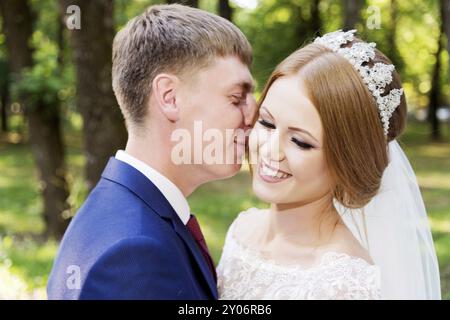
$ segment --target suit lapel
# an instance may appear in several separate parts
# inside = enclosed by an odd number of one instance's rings
[[[205,280],[210,290],[213,297],[217,299],[217,290],[216,283],[206,262],[195,240],[187,228],[182,222],[177,214],[165,197],[155,185],[151,181],[135,168],[123,162],[111,157],[102,175],[102,178],[118,183],[130,190],[149,206],[152,210],[163,218],[170,219],[175,231],[188,247],[202,273]]]

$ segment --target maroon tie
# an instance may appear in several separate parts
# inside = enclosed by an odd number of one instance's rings
[[[214,263],[210,254],[205,240],[204,237],[197,220],[195,216],[193,215],[192,214],[186,226],[192,234],[198,245],[201,250],[201,252],[207,263],[214,277],[215,281],[217,281],[217,277]]]

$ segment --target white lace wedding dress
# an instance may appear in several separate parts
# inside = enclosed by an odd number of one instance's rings
[[[227,233],[222,255],[217,269],[218,277],[218,287],[220,299],[236,300],[241,299],[247,300],[258,299],[311,299],[315,300],[326,299],[380,299],[380,269],[361,258],[342,253],[330,251],[322,255],[319,263],[311,267],[305,268],[300,265],[283,266],[276,262],[265,258],[253,249],[247,247],[237,241],[234,232],[237,218],[233,223]],[[258,209],[253,208],[239,215]]]

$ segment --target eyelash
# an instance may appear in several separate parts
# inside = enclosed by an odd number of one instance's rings
[[[276,129],[276,127],[272,124],[262,119],[257,121],[259,122],[259,123],[264,126],[271,129]]]
[[[292,136],[291,141],[294,143],[300,148],[305,150],[309,150],[313,148],[311,145],[300,141],[297,139],[293,137]],[[266,121],[262,119],[257,121],[265,127],[271,129],[276,129],[275,125]]]
[[[309,150],[313,148],[314,147],[306,143],[300,141],[293,137],[291,139],[292,143],[293,142],[299,147],[302,149],[307,150]]]

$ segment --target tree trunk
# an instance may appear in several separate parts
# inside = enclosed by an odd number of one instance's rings
[[[64,150],[60,125],[59,110],[58,105],[49,105],[41,102],[34,105],[25,105],[25,111],[28,117],[29,136],[32,153],[38,169],[39,183],[44,205],[44,219],[46,227],[45,235],[60,238],[63,234],[69,222],[63,215],[69,207],[67,201],[69,194],[66,178],[66,171],[64,161]],[[33,15],[27,0],[1,0],[0,9],[3,19],[5,39],[13,79],[18,80],[24,68],[32,66],[32,49],[28,44],[33,31]],[[26,97],[21,97],[20,101],[23,105]]]
[[[0,97],[1,99],[0,103],[1,131],[5,133],[6,133],[9,131],[7,115],[7,97],[4,92],[5,91],[3,87],[2,89],[3,93],[2,94]]]
[[[69,195],[66,177],[66,168],[64,160],[65,155],[65,151],[61,135],[60,117],[58,105],[52,106],[39,101],[28,113],[28,118],[29,132],[32,151],[36,162],[39,169],[41,190],[44,200],[44,219],[46,227],[46,235],[60,239],[63,235],[70,221],[69,215],[63,216],[70,208],[67,199]]]
[[[396,39],[397,33],[397,25],[398,7],[397,0],[390,0],[390,24],[389,29],[387,33],[387,43],[391,45],[389,45],[389,57],[392,62],[396,67],[397,70],[402,70],[403,61],[402,61],[399,53]]]
[[[321,21],[319,4],[320,6],[320,0],[313,0],[311,6],[311,28],[314,34],[318,36],[319,35],[321,35],[322,22]]]
[[[302,44],[319,35],[322,27],[320,16],[319,8],[320,0],[313,0],[311,3],[309,9],[305,4],[295,3],[291,3],[291,9],[293,13],[292,18],[292,22],[295,27],[295,33],[297,37],[299,43]],[[304,10],[309,10],[309,17],[305,19]]]
[[[438,141],[442,139],[440,127],[439,120],[437,116],[437,111],[441,102],[441,86],[440,82],[441,62],[440,55],[443,48],[442,39],[443,41],[444,27],[444,10],[443,1],[441,1],[441,23],[440,30],[438,38],[438,48],[435,55],[436,62],[433,69],[431,84],[431,88],[429,97],[428,118],[431,128],[431,139],[434,141]]]
[[[447,38],[447,39],[450,39],[450,0],[440,0],[441,8],[441,12],[443,27],[444,32]],[[448,40],[447,43],[447,48],[446,48],[449,54],[450,54],[450,41]],[[450,77],[450,63],[449,68],[448,72]]]
[[[354,29],[356,25],[360,20],[360,12],[366,1],[362,0],[343,0],[344,18],[344,30],[349,30]]]
[[[112,43],[115,32],[113,14],[113,0],[82,1],[84,0],[69,1],[65,0],[61,4],[67,6],[74,4],[80,6],[81,18],[81,29],[68,30],[74,53],[73,52],[76,68],[76,75],[77,105],[83,119],[83,133],[84,149],[86,157],[86,176],[87,186],[89,190],[97,183],[108,160],[117,150],[125,147],[127,136],[123,118],[113,92],[111,83],[112,55]]]
[[[9,131],[8,120],[8,114],[7,110],[9,103],[9,86],[8,73],[6,63],[7,62],[1,61],[2,75],[3,79],[0,82],[0,103],[1,131],[5,133]]]
[[[193,7],[198,8],[198,0],[167,0],[167,3],[170,4],[174,4],[176,3],[185,5]]]
[[[444,33],[446,36],[447,42],[446,46],[447,54],[450,55],[450,0],[440,0],[441,2],[441,13],[443,21],[443,27]],[[450,63],[448,64],[447,75],[448,81],[450,81]],[[450,101],[446,101],[447,105]]]
[[[220,16],[231,21],[232,21],[233,12],[233,8],[230,6],[229,1],[230,0],[219,0],[218,5],[218,11]]]

